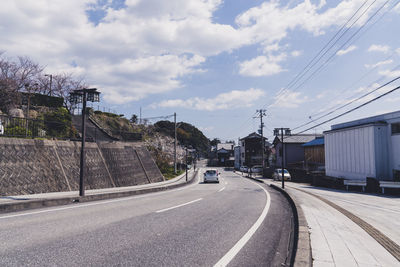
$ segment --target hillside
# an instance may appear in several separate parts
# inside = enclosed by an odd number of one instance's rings
[[[201,155],[206,155],[208,151],[209,147],[209,139],[198,129],[194,126],[190,124],[183,122],[178,123],[177,136],[178,141],[181,145],[186,146],[190,146],[194,149]],[[160,121],[154,124],[155,130],[157,132],[162,133],[173,138],[174,138],[174,123],[169,121]]]

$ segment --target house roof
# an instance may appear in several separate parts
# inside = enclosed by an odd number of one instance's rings
[[[285,135],[283,137],[283,141],[286,143],[298,143],[302,144],[307,143],[317,138],[318,137],[322,137],[322,135],[320,134],[304,134],[302,135],[289,135],[291,136]],[[281,142],[280,137],[281,136],[276,136],[274,140],[274,144]]]
[[[317,137],[317,138],[313,140],[302,145],[302,146],[306,147],[313,146],[317,146],[324,145],[324,137]]]
[[[247,139],[258,138],[256,139],[261,139],[261,135],[255,132],[252,133],[245,137],[240,139],[240,141]],[[267,138],[265,137],[263,138],[267,140]]]
[[[218,143],[216,149],[217,151],[221,149],[229,150],[233,150],[233,148],[234,144],[232,143]]]

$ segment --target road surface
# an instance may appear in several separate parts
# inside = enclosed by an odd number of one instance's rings
[[[285,262],[291,262],[288,258],[288,248],[293,226],[291,209],[286,200],[279,192],[228,171],[221,170],[220,184],[203,184],[201,176],[206,168],[201,167],[194,183],[181,188],[163,192],[97,202],[81,203],[64,206],[0,215],[0,266],[171,266],[278,266]]]

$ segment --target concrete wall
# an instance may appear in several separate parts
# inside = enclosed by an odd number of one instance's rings
[[[0,138],[0,196],[66,191],[74,191],[79,189],[79,172],[80,142],[5,138]],[[161,181],[164,179],[147,149],[140,143],[129,143],[109,142],[96,144],[87,142],[86,147],[86,164],[85,189],[95,189],[135,185]]]

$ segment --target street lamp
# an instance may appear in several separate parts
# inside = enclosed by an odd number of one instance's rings
[[[85,142],[86,136],[85,121],[86,107],[87,101],[96,102],[100,102],[100,97],[99,99],[100,92],[98,92],[96,88],[91,88],[87,89],[74,90],[70,95],[70,99],[69,100],[71,104],[75,104],[82,103],[82,139],[81,144],[80,167],[80,177],[79,190],[79,194],[82,198],[84,195],[84,180],[85,158]]]
[[[283,136],[285,131],[285,135],[291,135],[291,130],[288,128],[275,128],[274,131],[274,135],[277,136],[278,136],[280,132],[281,136],[282,150],[281,158],[282,156],[282,161],[281,163],[282,167],[281,171],[282,179],[282,188],[284,188],[284,141]]]

